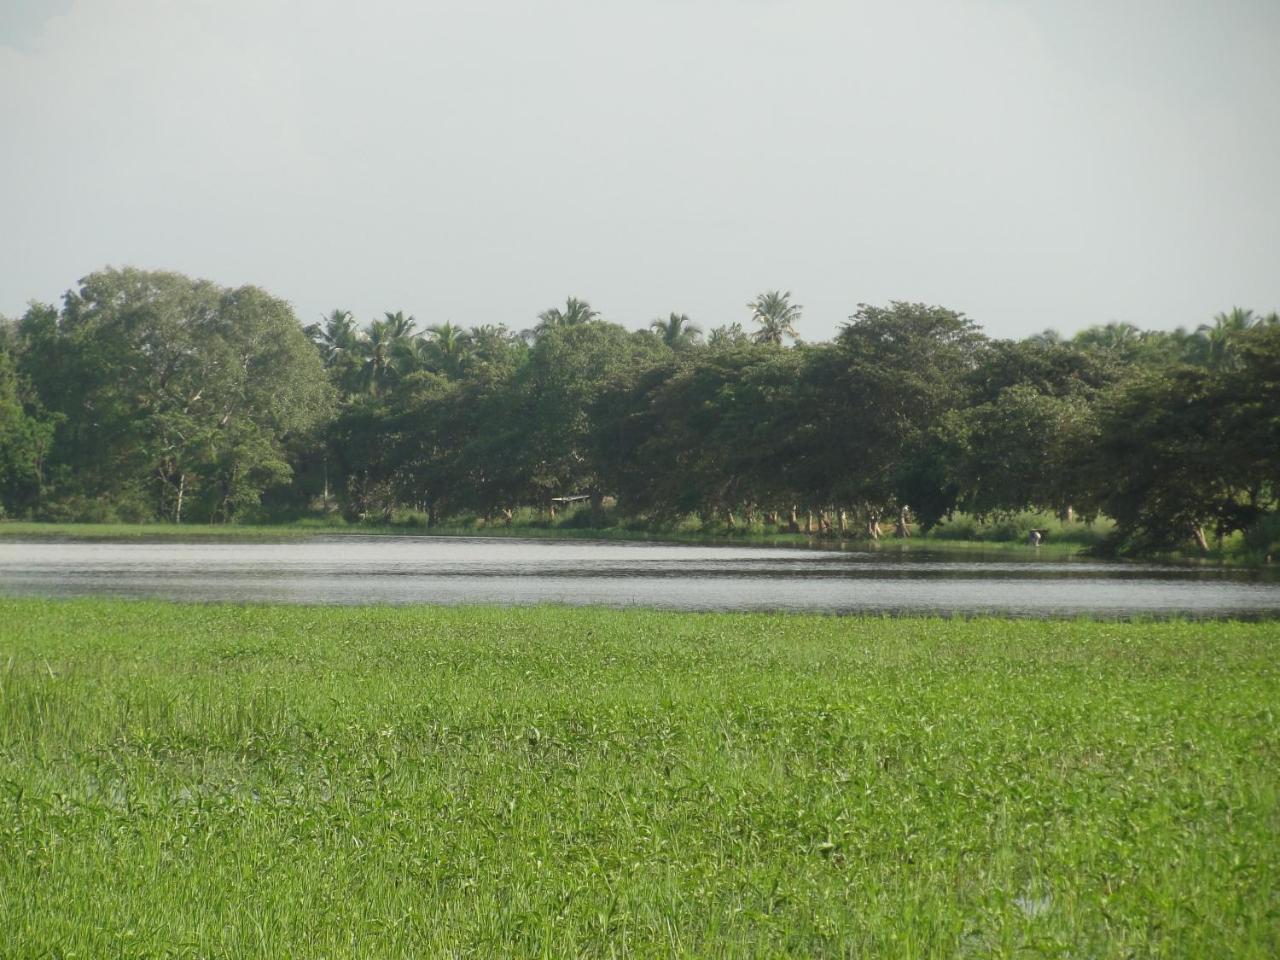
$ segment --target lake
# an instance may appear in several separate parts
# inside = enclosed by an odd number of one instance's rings
[[[0,540],[0,594],[11,596],[111,596],[202,601],[368,604],[380,603],[589,604],[692,610],[736,610],[906,614],[1048,616],[1168,616],[1252,618],[1280,618],[1280,580],[1273,571],[1250,571],[1038,557],[1036,550],[979,554],[935,553],[924,550],[822,550],[623,542],[341,535],[282,542],[109,542]]]

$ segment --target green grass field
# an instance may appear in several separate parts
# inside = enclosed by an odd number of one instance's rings
[[[1031,622],[676,614],[572,609],[236,607],[102,601],[0,601],[0,957],[567,957],[571,956],[1258,957],[1280,956],[1280,624]]]

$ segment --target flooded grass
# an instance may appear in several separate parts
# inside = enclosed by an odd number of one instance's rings
[[[1280,953],[1280,624],[1100,623],[1085,621],[899,620],[562,609],[195,606],[145,602],[0,600],[0,907],[6,956],[532,956],[1271,957]]]

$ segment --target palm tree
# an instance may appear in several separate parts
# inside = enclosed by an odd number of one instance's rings
[[[384,320],[373,320],[363,341],[364,367],[364,382],[369,393],[376,396],[381,386],[389,376],[396,372],[398,363],[403,359],[406,342],[410,339],[416,321],[412,316],[406,317],[400,310],[393,314],[389,312],[384,314]]]
[[[1047,347],[1062,344],[1062,339],[1061,334],[1055,328],[1047,328],[1041,332],[1030,336],[1028,341],[1038,346],[1043,346]]]
[[[1073,342],[1078,346],[1097,349],[1106,352],[1123,355],[1131,353],[1141,344],[1143,337],[1142,331],[1132,323],[1112,321],[1104,326],[1096,325],[1081,331],[1073,337]]]
[[[587,301],[568,297],[563,311],[559,308],[551,308],[538,314],[538,323],[532,331],[534,336],[539,336],[551,329],[574,326],[597,320],[600,314],[592,308]]]
[[[326,367],[339,366],[343,358],[350,356],[357,352],[359,339],[353,316],[350,311],[335,309],[319,323],[308,325],[306,332],[316,345]]]
[[[517,337],[503,324],[480,324],[472,327],[467,335],[473,344],[480,345],[490,348],[495,345],[507,344]]]
[[[471,349],[471,337],[462,327],[447,322],[429,327],[426,334],[439,360],[441,368],[450,376],[455,377],[460,375]]]
[[[692,322],[686,314],[671,312],[667,320],[658,319],[651,322],[650,328],[661,337],[664,342],[674,350],[680,350],[697,344],[701,337],[701,328]]]
[[[435,358],[431,345],[422,334],[405,338],[395,343],[392,364],[399,375],[407,375],[418,371],[431,369]]]
[[[751,339],[758,343],[781,346],[785,337],[798,338],[798,332],[794,325],[800,318],[802,309],[800,305],[790,303],[791,291],[781,292],[775,290],[763,293],[746,305],[752,312],[752,320],[760,326]]]
[[[515,344],[524,344],[531,332],[522,334],[511,331],[505,324],[481,324],[472,327],[468,332],[469,348],[468,362],[473,366],[491,364],[510,356],[510,352]]]
[[[384,312],[385,322],[392,340],[402,340],[409,337],[416,325],[416,319],[412,316],[406,317],[401,310],[394,313]]]
[[[1234,342],[1238,334],[1266,322],[1266,318],[1256,317],[1252,311],[1234,306],[1231,311],[1218,313],[1213,319],[1212,324],[1203,324],[1197,328],[1196,335],[1202,345],[1201,351],[1205,361],[1211,365],[1219,365],[1228,360],[1233,353]]]
[[[309,325],[305,331],[315,344],[324,365],[329,371],[334,382],[344,391],[350,393],[360,389],[360,373],[363,362],[364,335],[357,327],[351,311],[335,309],[318,323]]]

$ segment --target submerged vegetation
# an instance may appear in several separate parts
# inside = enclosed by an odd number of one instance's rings
[[[286,303],[252,287],[231,290],[178,275],[125,269],[92,273],[57,306],[35,304],[13,323],[0,323],[0,511],[12,518],[67,522],[274,522],[339,515],[348,522],[385,523],[413,514],[433,528],[516,526],[533,510],[549,528],[563,529],[565,510],[584,504],[571,526],[644,533],[680,530],[692,522],[702,534],[842,538],[966,529],[965,516],[1001,527],[1034,510],[1069,521],[1107,516],[1115,523],[1109,548],[1139,552],[1238,549],[1260,559],[1280,549],[1280,318],[1233,309],[1196,331],[1144,332],[1123,323],[1091,328],[1066,341],[1051,331],[1018,341],[987,338],[963,313],[923,304],[858,305],[831,343],[794,343],[802,309],[789,292],[765,291],[745,306],[751,331],[732,321],[708,330],[680,312],[635,331],[607,321],[584,299],[542,311],[527,331],[491,324],[426,326],[398,310],[363,326],[341,309],[304,330]]]
[[[545,609],[237,607],[115,602],[0,601],[0,906],[7,954],[18,956],[450,956],[773,955],[1274,957],[1280,950],[1280,799],[1278,625],[898,620]]]

